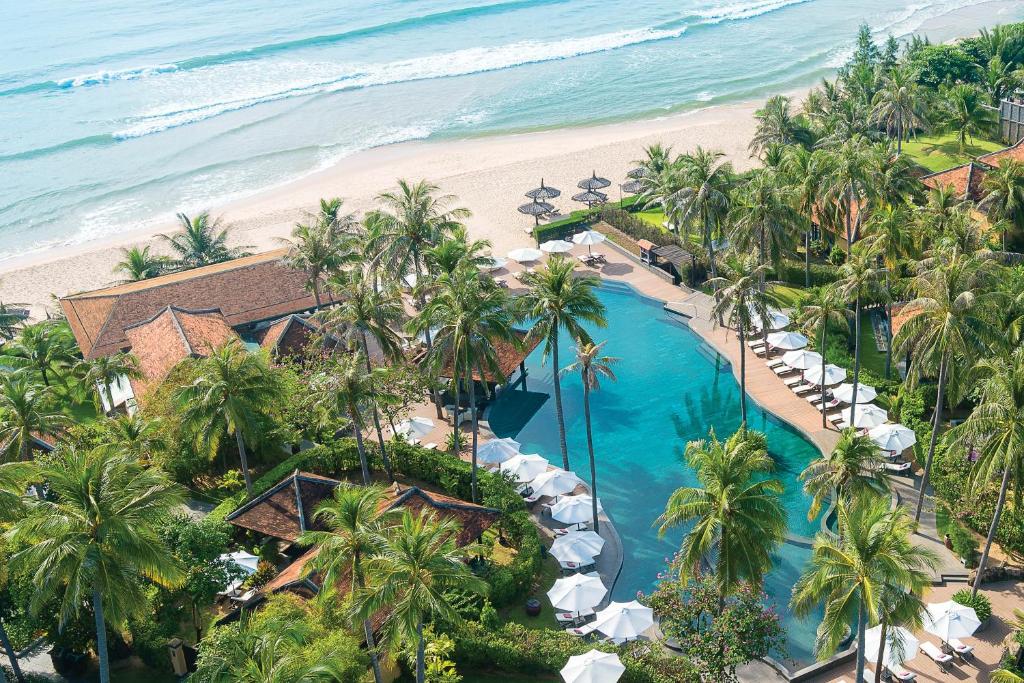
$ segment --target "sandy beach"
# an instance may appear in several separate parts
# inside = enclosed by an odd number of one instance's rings
[[[458,204],[474,212],[467,223],[473,237],[491,240],[495,255],[533,242],[525,230],[534,220],[517,212],[515,207],[527,200],[522,195],[541,180],[564,191],[554,205],[564,213],[582,207],[570,199],[578,181],[593,171],[612,180],[610,199],[619,199],[617,186],[647,145],[660,141],[680,152],[700,146],[723,152],[739,171],[754,164],[746,147],[755,127],[753,115],[760,103],[752,102],[704,109],[657,119],[469,139],[406,143],[370,150],[345,158],[337,165],[247,199],[209,208],[231,230],[232,242],[261,250],[275,247],[322,197],[343,197],[347,210],[359,214],[374,206],[374,196],[392,187],[396,179],[427,179],[458,198]],[[35,316],[43,316],[47,307],[53,310],[53,296],[99,288],[118,279],[111,269],[120,260],[122,247],[150,244],[160,251],[164,248],[156,234],[175,231],[176,225],[172,221],[129,234],[63,249],[59,248],[0,263],[0,301],[30,304]]]

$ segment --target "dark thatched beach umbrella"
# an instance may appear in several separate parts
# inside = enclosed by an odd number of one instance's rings
[[[648,175],[648,170],[644,167],[638,167],[631,170],[626,174],[628,178],[634,180],[638,180]]]
[[[630,180],[620,185],[621,191],[627,194],[638,194],[644,190],[644,184],[639,180]]]
[[[555,188],[545,185],[542,177],[540,187],[529,191],[524,195],[532,199],[542,201],[559,197],[561,193],[561,191]]]
[[[581,189],[589,191],[596,191],[607,187],[611,185],[611,181],[605,178],[596,176],[596,171],[594,171],[592,177],[587,179],[582,180],[576,185]]]
[[[535,217],[535,225],[539,225],[539,218],[543,215],[554,211],[554,207],[549,203],[536,201],[519,206],[517,210],[521,213]]]
[[[594,203],[601,203],[607,201],[607,195],[603,193],[595,191],[586,191],[572,196],[572,200],[587,204],[588,208],[591,208]]]

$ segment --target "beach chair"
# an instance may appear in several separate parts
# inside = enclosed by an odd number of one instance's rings
[[[906,683],[910,683],[916,680],[916,674],[901,668],[895,671],[890,669],[889,671],[893,679]]]
[[[435,442],[429,442],[425,444],[423,444],[422,448],[426,450],[436,450],[438,446],[439,445]]]
[[[532,493],[524,498],[524,503],[529,507],[530,507],[543,497],[542,495]]]
[[[243,604],[249,601],[253,597],[258,593],[258,589],[251,589],[240,595],[233,595],[229,596],[231,601]]]
[[[884,463],[883,465],[884,469],[891,472],[902,473],[910,470],[912,466],[910,462],[901,462],[899,463]]]
[[[954,638],[950,638],[946,644],[947,652],[955,655],[964,661],[973,657],[973,647],[964,643],[958,639]]]
[[[802,396],[806,394],[811,394],[819,389],[814,385],[805,383],[795,386],[791,387],[792,391],[798,396]]]
[[[773,372],[777,375],[781,376],[800,371],[784,364],[780,366],[772,368]]]
[[[766,360],[767,367],[771,368],[775,368],[784,365],[784,361],[780,358]]]
[[[606,264],[607,260],[605,255],[600,253],[596,253],[592,255],[596,262],[600,264]]]
[[[595,632],[596,628],[593,624],[587,624],[582,626],[564,629],[566,632],[579,637],[585,637],[589,636]]]
[[[862,683],[874,683],[875,677],[874,671],[867,667],[865,667],[862,679]]]
[[[592,608],[588,608],[579,612],[563,612],[554,614],[557,621],[561,624],[569,623],[578,624],[583,624],[589,618],[595,616],[595,612]]]
[[[563,536],[573,531],[585,531],[589,529],[588,523],[584,522],[580,522],[565,527],[551,530],[555,536]]]
[[[788,387],[792,388],[804,383],[803,379],[800,375],[795,376],[784,379],[784,384]]]
[[[927,656],[933,660],[943,673],[949,673],[949,666],[953,659],[951,655],[942,652],[940,648],[928,641],[923,641],[920,646],[922,651]]]
[[[759,339],[753,339],[748,341],[747,344],[750,348],[763,347],[765,343],[763,339],[757,338]]]

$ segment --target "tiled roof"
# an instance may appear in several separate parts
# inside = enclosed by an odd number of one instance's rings
[[[228,515],[225,520],[235,525],[268,536],[294,542],[304,530],[317,528],[313,523],[313,516],[317,505],[331,495],[340,482],[313,474],[296,471],[273,487]]]
[[[305,287],[306,274],[286,265],[283,259],[288,250],[280,249],[222,263],[104,289],[65,296],[60,302],[84,356],[89,359],[120,351],[129,345],[124,329],[150,318],[169,305],[189,309],[219,309],[230,327],[279,317],[313,308],[315,300]]]
[[[536,336],[530,336],[526,331],[516,330],[515,333],[523,347],[519,348],[507,341],[495,340],[494,345],[498,358],[498,364],[501,377],[495,377],[488,369],[484,373],[488,382],[499,383],[507,379],[541,342],[540,338]],[[452,374],[452,364],[449,358],[440,373],[444,377],[450,378]],[[474,368],[473,376],[475,380],[480,380],[479,372]]]
[[[1000,166],[1001,162],[1006,159],[1013,159],[1024,164],[1024,138],[1022,140],[1011,146],[997,151],[982,155],[977,158],[980,162],[996,167]]]
[[[218,309],[188,310],[168,306],[151,318],[125,329],[125,336],[130,341],[133,353],[138,360],[142,377],[131,381],[133,392],[137,399],[141,399],[150,388],[159,384],[175,365],[187,357],[207,357],[210,352],[236,336]]]
[[[920,180],[928,187],[934,189],[941,187],[953,187],[958,197],[976,202],[983,197],[982,184],[987,170],[985,166],[976,162],[970,162],[941,172],[924,176]]]
[[[310,316],[292,314],[275,321],[257,332],[257,337],[262,348],[277,356],[286,356],[300,354],[316,333],[320,331],[321,325],[316,319]]]

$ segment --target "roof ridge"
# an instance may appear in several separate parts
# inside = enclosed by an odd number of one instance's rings
[[[153,322],[166,312],[170,311],[183,313],[196,316],[205,315],[212,313],[219,313],[223,317],[223,313],[220,307],[215,307],[199,309],[188,309],[171,304],[162,308],[155,314],[141,322],[133,323],[123,328],[125,331],[137,328]]]

